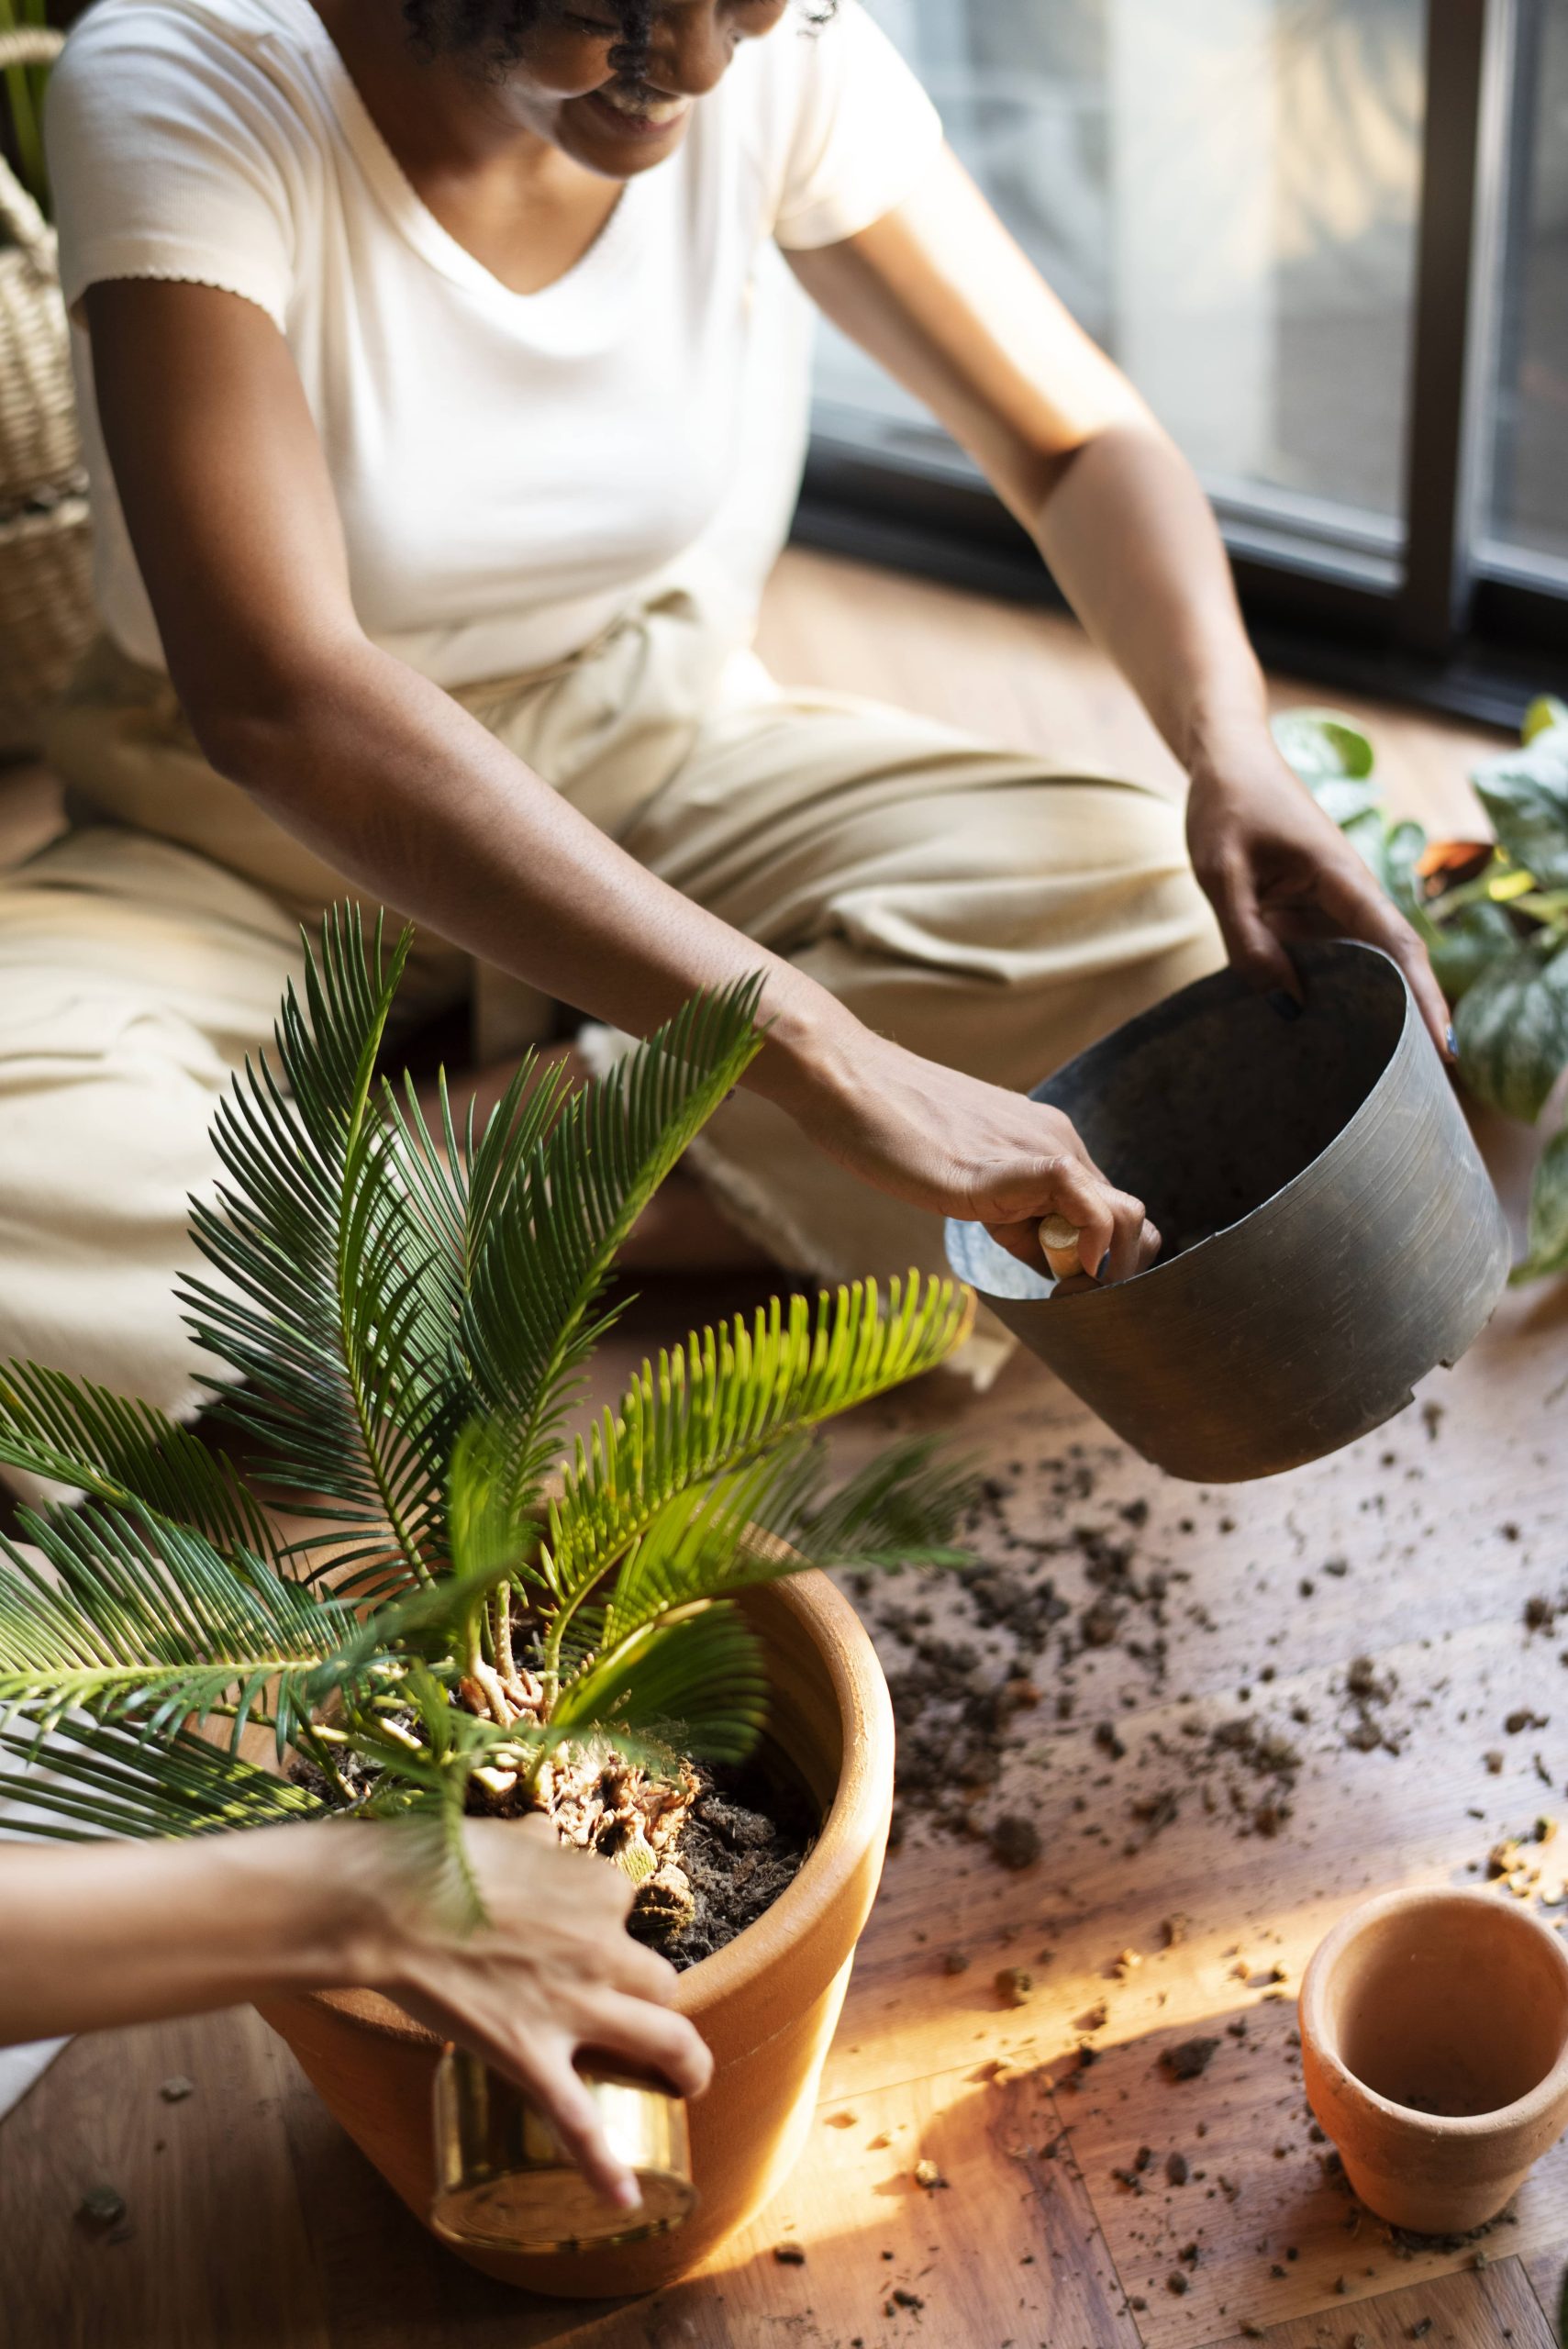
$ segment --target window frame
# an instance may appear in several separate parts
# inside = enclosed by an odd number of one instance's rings
[[[1515,726],[1527,701],[1568,663],[1568,562],[1519,554],[1487,541],[1484,526],[1489,395],[1502,317],[1501,258],[1511,215],[1526,201],[1529,159],[1509,138],[1519,42],[1539,33],[1541,0],[1426,0],[1427,95],[1418,216],[1404,528],[1299,495],[1220,487],[1213,495],[1252,633],[1265,660],[1318,684],[1386,695],[1487,723]],[[1061,602],[1034,548],[968,459],[936,429],[889,428],[875,444],[852,424],[853,411],[818,399],[794,537],[797,542],[1024,601]]]

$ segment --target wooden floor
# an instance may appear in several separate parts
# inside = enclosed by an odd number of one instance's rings
[[[1269,1484],[1209,1492],[1174,1485],[1124,1453],[1040,1367],[1018,1362],[984,1401],[939,1382],[845,1431],[846,1454],[883,1440],[890,1422],[941,1425],[998,1471],[1001,1495],[980,1536],[985,1556],[1032,1578],[1049,1571],[1067,1608],[992,1810],[1027,1811],[1043,1831],[1044,1857],[1010,1874],[980,1843],[906,1838],[866,1935],[806,2158],[763,2220],[686,2285],[633,2307],[531,2303],[473,2276],[414,2225],[327,2117],[284,2052],[248,2012],[77,2042],[0,2129],[0,2345],[16,2349],[1228,2349],[1263,2335],[1279,2349],[1379,2349],[1402,2342],[1547,2349],[1568,2254],[1568,2146],[1558,2149],[1485,2240],[1440,2250],[1396,2244],[1338,2184],[1303,2103],[1292,1991],[1315,1941],[1368,1887],[1484,1878],[1491,1848],[1568,1807],[1567,1290],[1514,1295],[1473,1353],[1392,1427],[1336,1459]],[[771,596],[764,647],[779,672],[917,704],[1071,761],[1170,776],[1170,763],[1121,687],[1068,625],[794,555]],[[1462,775],[1485,738],[1385,711],[1370,712],[1396,804],[1461,831],[1474,819]],[[1124,1626],[1102,1647],[1081,1635],[1095,1531],[1133,1542]],[[84,2189],[103,2183],[126,2197],[128,2228],[92,2236],[73,2216]],[[961,1591],[917,1593],[955,1636],[987,1644]],[[1196,2033],[1219,2042],[1201,2077],[1173,2080],[1160,2055]],[[643,1330],[673,1329],[702,1305],[689,1292],[644,1301]],[[1500,1180],[1516,1207],[1529,1154],[1493,1136]],[[1036,1981],[1027,2006],[1004,2005],[995,1974],[1023,1965]],[[1525,1625],[1532,1598],[1563,1605],[1555,1631]],[[158,2084],[180,2073],[196,2092],[166,2104]],[[934,2160],[946,2186],[916,2185],[917,2161]]]

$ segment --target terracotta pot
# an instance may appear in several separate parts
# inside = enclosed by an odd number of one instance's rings
[[[641,2293],[673,2281],[754,2214],[784,2181],[806,2137],[822,2067],[844,1998],[856,1943],[877,1892],[891,1809],[894,1736],[888,1693],[871,1642],[853,1609],[823,1575],[810,1571],[746,1594],[742,1602],[769,1654],[772,1734],[800,1771],[825,1815],[820,1836],[795,1881],[766,1913],[726,1947],[682,1975],[677,2002],[707,2041],[717,2066],[709,2091],[690,2108],[692,2169],[701,2199],[679,2232],[640,2243],[553,2254],[460,2254],[489,2274],[533,2290],[569,2298]],[[373,1993],[344,1989],[262,2006],[263,2019],[284,2038],[328,2107],[421,2221],[428,2221],[434,2183],[430,2097],[440,2043],[392,2001]]]
[[[1367,1901],[1344,1919],[1316,1951],[1304,1977],[1300,2001],[1305,2083],[1313,2112],[1340,2154],[1351,2185],[1373,2213],[1403,2228],[1421,2233],[1462,2233],[1498,2216],[1535,2164],[1568,2129],[1568,1946],[1526,1909],[1494,1892],[1437,1888],[1395,1891]]]

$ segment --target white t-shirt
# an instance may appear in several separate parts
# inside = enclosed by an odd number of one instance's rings
[[[930,102],[855,0],[817,31],[790,20],[740,50],[722,83],[698,104],[678,152],[628,184],[598,240],[567,274],[539,294],[511,293],[446,231],[417,195],[375,128],[310,0],[100,0],[73,31],[51,78],[46,128],[68,306],[99,280],[152,276],[211,284],[256,303],[286,335],[324,448],[346,539],[354,607],[369,637],[439,682],[453,685],[547,664],[581,646],[649,587],[673,580],[715,588],[742,634],[786,528],[804,446],[808,351],[801,298],[774,248],[817,248],[856,233],[900,203],[927,167],[941,138]],[[131,656],[162,666],[156,625],[130,549],[97,426],[83,333],[77,333],[77,375],[95,517],[97,600],[105,627]]]

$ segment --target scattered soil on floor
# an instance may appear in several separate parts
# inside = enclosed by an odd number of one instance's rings
[[[1150,1497],[1128,1497],[1120,1448],[1073,1444],[1062,1455],[985,1477],[962,1533],[978,1564],[935,1585],[885,1575],[852,1576],[851,1586],[884,1653],[898,1738],[895,1848],[907,1828],[985,1842],[1001,1866],[1026,1869],[1043,1854],[1041,1830],[1018,1799],[1009,1764],[1088,1709],[1095,1661],[1111,1655],[1138,1668],[1155,1700],[1167,1694],[1174,1639],[1188,1629],[1213,1630],[1206,1610],[1189,1595],[1190,1572],[1171,1561],[1171,1528],[1152,1531]],[[1218,1719],[1213,1702],[1182,1720],[1178,1733],[1145,1732],[1124,1794],[1073,1806],[1090,1817],[1085,1829],[1138,1854],[1177,1818],[1185,1799],[1229,1817],[1239,1834],[1276,1835],[1286,1826],[1302,1757],[1287,1731],[1254,1710]],[[1129,1751],[1114,1717],[1094,1721],[1084,1746],[1098,1788],[1109,1787]],[[1013,1506],[1035,1528],[1043,1515],[1060,1524],[1049,1533],[1020,1531]],[[1387,1701],[1382,1687],[1366,1692],[1369,1707]],[[1004,1773],[1014,1798],[1000,1807]],[[1177,1538],[1195,1531],[1195,1520],[1183,1520]]]
[[[1488,1855],[1485,1872],[1487,1879],[1521,1900],[1556,1910],[1568,1905],[1568,1838],[1554,1817],[1543,1814],[1525,1832],[1506,1838],[1493,1846]]]
[[[1220,2043],[1218,2037],[1195,2037],[1165,2051],[1161,2058],[1162,2064],[1172,2078],[1178,2081],[1186,2081],[1201,2076],[1207,2068]]]

